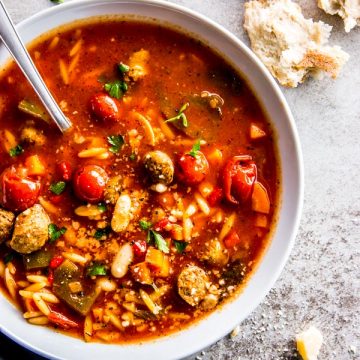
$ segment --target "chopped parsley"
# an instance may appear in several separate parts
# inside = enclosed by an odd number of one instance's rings
[[[102,212],[105,212],[107,209],[106,204],[102,203],[98,203],[98,205],[97,205],[99,210]]]
[[[146,241],[149,243],[154,243],[155,247],[159,250],[164,252],[165,253],[169,253],[169,248],[166,241],[165,240],[160,233],[157,232],[153,230],[149,230],[148,232]]]
[[[125,142],[124,139],[125,138],[121,135],[110,135],[112,136],[108,136],[107,139],[108,143],[112,146],[109,149],[109,151],[115,154],[117,154],[121,149]]]
[[[123,74],[129,71],[130,69],[131,68],[127,65],[121,62],[118,64],[118,68],[122,74]]]
[[[66,227],[58,228],[56,224],[51,223],[48,227],[48,232],[50,240],[50,242],[53,242],[57,240],[63,235],[64,235],[67,230],[67,228]]]
[[[173,240],[174,245],[177,251],[181,254],[184,252],[186,247],[187,247],[188,243],[183,241],[181,241]]]
[[[97,263],[94,263],[94,264],[87,268],[87,275],[90,276],[103,276],[107,275],[107,271],[105,265]]]
[[[179,110],[177,115],[171,118],[165,120],[165,122],[176,122],[180,120],[183,127],[186,128],[189,126],[187,118],[185,114],[184,113],[187,109],[189,107],[189,103],[185,103]]]
[[[64,181],[58,181],[60,182],[52,183],[50,186],[50,191],[56,195],[59,195],[65,190],[66,184]]]
[[[49,0],[52,2],[56,4],[60,4],[64,2],[64,0]]]
[[[188,154],[193,157],[196,158],[198,150],[199,152],[200,150],[200,140],[197,140],[195,144],[193,146],[191,150]]]
[[[135,161],[137,158],[136,154],[135,153],[131,153],[133,154],[130,154],[129,158],[131,161]]]
[[[139,223],[140,228],[145,231],[149,230],[152,226],[152,223],[144,220],[140,220]]]
[[[15,157],[23,153],[24,151],[23,147],[20,145],[16,145],[15,147],[10,149],[9,153],[11,157]]]
[[[102,238],[105,237],[110,234],[111,228],[109,226],[101,229],[97,229],[94,235],[94,237],[98,240],[104,239]]]
[[[123,96],[128,89],[128,85],[123,81],[119,80],[116,80],[112,82],[105,83],[104,88],[106,92],[108,92],[109,95],[114,98],[119,99]]]

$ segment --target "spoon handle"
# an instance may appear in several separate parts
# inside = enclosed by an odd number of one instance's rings
[[[32,86],[42,102],[49,114],[56,123],[60,130],[64,132],[69,129],[72,125],[70,121],[65,116],[55,101],[37,70],[29,54],[21,40],[1,0],[0,1],[0,37],[11,54]]]

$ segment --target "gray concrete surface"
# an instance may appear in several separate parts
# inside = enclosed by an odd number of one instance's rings
[[[294,343],[295,334],[313,323],[323,332],[324,342],[319,359],[360,359],[360,279],[360,238],[359,221],[360,213],[360,27],[348,34],[344,32],[342,22],[339,18],[326,15],[316,7],[316,0],[298,0],[306,16],[326,22],[334,27],[330,43],[341,45],[351,56],[338,80],[309,81],[296,89],[283,89],[295,117],[303,149],[305,168],[305,201],[301,224],[294,249],[280,278],[265,300],[248,319],[240,324],[240,333],[235,339],[225,338],[191,358],[207,360],[220,359],[238,360],[297,359]],[[184,5],[205,14],[231,31],[247,44],[248,39],[242,27],[244,1],[234,0],[174,0],[174,2]],[[47,7],[54,6],[49,0],[3,0],[15,22],[19,21]],[[39,359],[0,336],[0,359],[12,359],[16,358]]]

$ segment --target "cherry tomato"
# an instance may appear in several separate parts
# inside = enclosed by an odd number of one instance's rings
[[[235,230],[232,230],[225,238],[224,240],[224,244],[227,249],[229,249],[233,248],[237,245],[241,243],[240,237],[239,236]]]
[[[237,205],[243,203],[247,201],[251,198],[253,187],[257,177],[257,169],[256,164],[252,161],[252,157],[247,155],[239,155],[232,158],[228,160],[225,166],[223,174],[223,181],[224,187],[225,197],[229,202]]]
[[[177,176],[178,180],[186,185],[196,185],[202,182],[208,173],[209,171],[209,167],[208,162],[205,156],[202,152],[198,151],[197,152],[195,157],[187,153],[183,154],[178,157],[177,165]]]
[[[66,161],[63,161],[57,164],[57,170],[61,179],[62,180],[66,181],[70,181],[72,176],[72,169],[70,163]]]
[[[132,245],[134,254],[137,259],[140,260],[141,258],[141,260],[145,259],[145,257],[147,249],[147,244],[145,240],[135,240]]]
[[[207,198],[207,200],[210,206],[215,206],[219,204],[223,198],[223,189],[218,187],[217,187],[213,189],[213,190]]]
[[[37,202],[39,195],[41,187],[40,182],[21,176],[16,172],[15,168],[12,167],[5,170],[2,175],[1,179],[2,191],[2,202],[4,207],[9,210],[16,212],[21,212],[32,206]]]
[[[90,99],[90,108],[92,112],[99,120],[116,122],[120,120],[120,114],[118,106],[114,99],[109,96],[101,93],[93,95]]]
[[[60,255],[56,255],[58,256],[54,256],[51,260],[49,266],[51,269],[55,269],[60,266],[63,262],[64,261],[64,257]]]
[[[75,193],[79,199],[92,203],[96,203],[103,200],[104,192],[105,187],[108,180],[108,176],[106,172],[102,167],[95,165],[87,165],[78,168],[75,173],[73,178],[73,182]]]

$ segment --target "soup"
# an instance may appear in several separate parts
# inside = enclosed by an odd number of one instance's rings
[[[2,71],[0,81],[1,180],[0,237],[0,273],[2,290],[17,304],[30,324],[48,326],[90,341],[117,343],[142,340],[172,333],[200,319],[237,294],[258,263],[269,241],[269,235],[274,225],[279,191],[279,167],[272,128],[250,88],[228,63],[199,41],[164,27],[139,22],[106,20],[61,29],[38,41],[30,50],[32,58],[64,113],[74,125],[64,136],[59,133],[18,68],[12,64]]]

